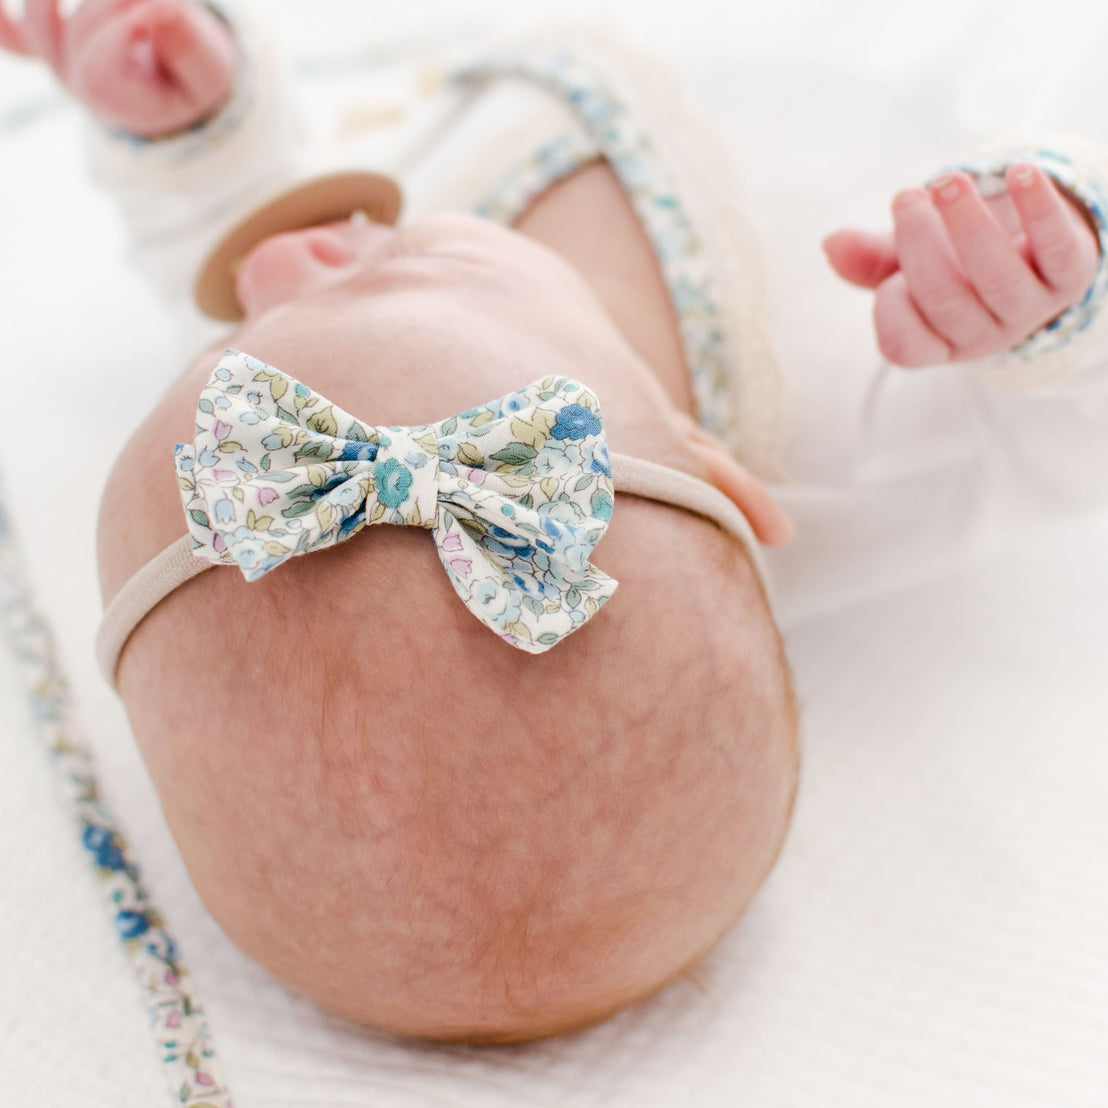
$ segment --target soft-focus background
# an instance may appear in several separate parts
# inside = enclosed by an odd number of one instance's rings
[[[213,926],[188,883],[117,705],[90,663],[97,604],[92,539],[98,494],[117,448],[183,359],[164,311],[125,266],[116,215],[82,177],[79,117],[38,69],[0,56],[0,376],[4,389],[0,468],[40,602],[57,629],[109,795],[193,968],[239,1108],[565,1106],[1005,1106],[1108,1105],[1108,569],[1108,516],[1059,522],[987,564],[790,629],[789,644],[805,708],[805,774],[794,826],[781,861],[753,910],[700,969],[658,998],[587,1033],[531,1047],[479,1051],[400,1045],[319,1015],[243,959]],[[1104,59],[1108,54],[1108,4],[1028,0],[861,0],[659,4],[611,0],[368,3],[351,0],[273,0],[260,6],[307,82],[329,67],[369,63],[380,46],[562,16],[598,18],[671,59],[729,120],[745,198],[771,264],[775,337],[787,364],[818,359],[828,372],[875,358],[864,297],[834,282],[821,261],[819,237],[844,222],[881,225],[890,195],[1000,132],[1064,129],[1108,140]],[[61,815],[43,759],[28,746],[26,710],[3,665],[0,806],[7,829],[0,841],[0,1069],[4,1103],[73,1108],[167,1104],[141,1011],[72,830]],[[118,398],[110,421],[92,422],[106,389]]]

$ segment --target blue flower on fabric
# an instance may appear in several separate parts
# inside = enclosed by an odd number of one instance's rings
[[[179,955],[178,949],[172,937],[163,931],[152,929],[145,935],[145,950],[165,963],[172,965],[178,961]]]
[[[228,498],[224,497],[214,503],[213,510],[214,517],[217,522],[229,522],[233,519],[235,514],[234,503]]]
[[[313,499],[318,499],[331,492],[350,480],[348,476],[345,472],[339,472],[330,477],[318,488],[312,493]]]
[[[486,550],[505,558],[527,560],[534,554],[534,547],[530,540],[526,537],[491,524],[483,544]]]
[[[366,521],[366,512],[364,506],[356,512],[343,519],[340,524],[340,534],[345,537],[359,528]]]
[[[394,459],[389,459],[385,463],[375,463],[374,472],[378,499],[389,509],[397,509],[408,497],[413,481],[412,473],[399,462]]]
[[[137,938],[144,934],[150,927],[150,922],[144,913],[137,912],[130,910],[123,910],[116,915],[116,926],[121,937],[125,940]]]
[[[500,541],[487,536],[483,544],[484,548],[491,553],[507,559],[517,560],[530,558],[534,552],[534,546],[526,544],[525,540],[505,541]],[[523,541],[524,545],[517,545],[518,541]]]
[[[577,440],[601,433],[601,423],[593,412],[581,405],[574,404],[563,407],[558,413],[555,424],[551,431],[553,437],[562,440],[566,439]]]
[[[609,451],[605,442],[599,442],[595,448],[589,466],[592,471],[608,477],[612,476],[611,471]]]
[[[547,590],[543,582],[532,573],[527,571],[532,567],[524,566],[522,572],[513,573],[511,578],[516,587],[526,595],[538,598],[543,597]]]
[[[356,479],[345,478],[345,483],[338,487],[328,496],[328,500],[337,507],[348,508],[354,508],[360,506],[364,499],[361,488],[361,483]]]
[[[500,596],[500,590],[494,581],[482,581],[477,586],[473,594],[474,599],[481,605],[486,607]]]
[[[378,453],[379,446],[375,443],[346,440],[337,461],[375,461]]]
[[[264,536],[245,526],[241,526],[225,539],[231,555],[244,572],[251,574],[259,571],[264,572],[280,560],[266,553]]]
[[[87,825],[83,833],[82,840],[84,845],[95,857],[98,866],[102,868],[117,871],[126,868],[123,856],[115,836],[112,832],[104,828],[92,825]]]
[[[591,499],[590,506],[593,518],[608,522],[612,516],[614,505],[611,497],[605,490],[598,490]]]

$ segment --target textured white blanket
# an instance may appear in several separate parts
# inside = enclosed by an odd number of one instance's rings
[[[120,232],[105,201],[82,182],[74,113],[49,107],[38,121],[0,135],[0,379],[6,392],[0,466],[38,600],[57,630],[107,792],[193,969],[239,1108],[580,1106],[747,1105],[752,1107],[1097,1106],[1108,1102],[1108,635],[1108,515],[1065,521],[990,562],[792,629],[788,640],[805,708],[805,769],[796,820],[783,857],[753,910],[700,968],[656,999],[583,1034],[530,1046],[481,1050],[400,1044],[333,1020],[289,995],[221,936],[190,887],[119,709],[90,661],[97,607],[92,539],[97,496],[117,448],[180,362],[165,316],[120,259]],[[680,9],[690,22],[676,29],[673,5],[534,3],[525,15],[608,12],[649,44],[680,50],[703,89],[726,67],[753,110],[735,122],[746,152],[746,196],[773,256],[777,336],[786,359],[822,358],[830,375],[849,359],[874,358],[864,298],[836,284],[821,267],[819,236],[843,221],[881,222],[890,194],[997,132],[1041,125],[1106,135],[1102,65],[1108,16],[1102,5],[940,1],[924,7],[855,0],[727,6],[694,0]],[[0,1077],[4,1104],[88,1108],[169,1105],[144,1015],[76,835],[56,797],[7,654],[1,649],[0,870]],[[462,8],[442,2],[391,15],[339,0],[274,0],[267,8],[296,50],[327,52],[355,27],[405,33],[434,18],[458,22]],[[0,58],[0,110],[37,104],[49,85]],[[472,11],[518,18],[520,6],[486,0]],[[105,392],[119,394],[117,411],[106,420]]]

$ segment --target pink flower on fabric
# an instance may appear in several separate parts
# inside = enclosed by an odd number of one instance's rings
[[[468,469],[466,475],[471,482],[478,485],[483,484],[486,475],[484,470],[476,469]]]
[[[216,418],[212,429],[212,433],[217,440],[221,440],[227,437],[231,430],[231,425]]]
[[[219,533],[216,533],[213,538],[212,543],[213,549],[218,553],[222,553],[227,549],[224,541]]]
[[[201,1086],[210,1087],[214,1085],[214,1082],[210,1075],[200,1071],[196,1072],[196,1083]]]
[[[213,478],[220,483],[228,482],[237,483],[237,479],[234,472],[226,469],[215,469],[212,474]]]
[[[452,531],[442,538],[440,545],[442,550],[450,551],[454,551],[462,549],[461,536],[456,532]]]
[[[166,1026],[169,1028],[178,1028],[181,1024],[181,1017],[179,1012],[173,1011],[168,1016],[166,1020]]]
[[[472,566],[472,560],[464,558],[452,558],[450,561],[451,568],[460,576],[466,576],[470,573]]]
[[[271,503],[279,497],[279,493],[274,489],[267,487],[262,487],[258,493],[258,501],[260,506],[264,507]]]

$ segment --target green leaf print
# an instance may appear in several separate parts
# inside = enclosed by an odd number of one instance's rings
[[[332,408],[328,407],[313,414],[307,421],[307,426],[318,433],[337,437],[338,427]]]
[[[521,466],[534,459],[538,452],[532,447],[519,443],[512,443],[491,455],[492,459],[504,465]]]

